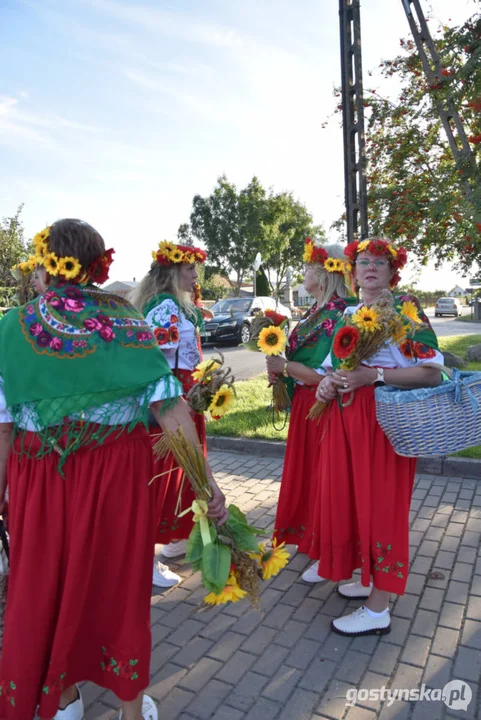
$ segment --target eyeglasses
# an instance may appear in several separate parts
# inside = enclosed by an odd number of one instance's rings
[[[356,265],[364,269],[368,268],[371,264],[377,268],[381,268],[387,265],[389,261],[377,260],[372,261],[364,260],[360,260],[356,262]]]

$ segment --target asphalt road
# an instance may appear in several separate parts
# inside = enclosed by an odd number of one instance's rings
[[[245,380],[256,376],[264,372],[266,368],[265,361],[265,356],[261,353],[252,352],[238,346],[225,346],[219,345],[219,349],[225,356],[225,362],[231,368],[236,380]],[[472,323],[462,322],[450,316],[434,317],[434,309],[428,307],[427,314],[437,335],[441,337],[472,334],[481,334],[481,323]],[[210,344],[203,347],[203,351],[205,359],[217,354],[214,346]],[[462,308],[462,314],[469,316],[472,311],[468,308]]]

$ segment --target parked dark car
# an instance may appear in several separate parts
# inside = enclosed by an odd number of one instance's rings
[[[237,343],[246,342],[250,339],[250,326],[254,316],[258,311],[275,310],[290,319],[292,317],[290,309],[276,302],[273,298],[258,296],[254,298],[229,298],[219,301],[209,309],[214,314],[213,318],[205,322],[205,333],[203,337],[203,343],[233,342]]]

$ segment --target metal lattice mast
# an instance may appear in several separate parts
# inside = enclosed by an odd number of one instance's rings
[[[442,64],[433,41],[423,12],[419,0],[401,0],[408,20],[413,37],[421,59],[424,72],[431,87],[443,82]],[[449,142],[450,148],[457,166],[461,170],[470,168],[476,172],[476,166],[475,157],[470,147],[463,124],[451,98],[443,99],[434,99],[434,104],[441,121]],[[471,189],[467,180],[464,184],[464,190],[467,198],[470,199]]]
[[[343,128],[345,185],[345,202],[347,225],[347,242],[368,237],[367,193],[365,139],[361,49],[360,0],[339,0],[341,55]]]

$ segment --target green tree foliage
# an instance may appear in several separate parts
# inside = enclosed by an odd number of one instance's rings
[[[193,238],[191,233],[191,229],[189,223],[183,223],[178,227],[177,235],[178,243],[184,245],[193,246]]]
[[[432,20],[430,26],[442,65],[441,77],[429,85],[413,40],[401,40],[401,53],[393,59],[381,62],[380,70],[383,77],[397,81],[393,86],[401,88],[396,99],[382,97],[376,90],[365,90],[366,138],[370,229],[401,240],[416,253],[422,263],[431,255],[438,260],[456,260],[461,270],[470,272],[474,262],[481,260],[481,16],[476,15],[460,27],[441,26],[437,31]],[[436,108],[440,101],[445,107],[450,97],[459,112],[470,143],[471,155],[456,165]]]
[[[250,273],[257,251],[262,255],[264,268],[269,274],[269,284],[274,292],[278,290],[288,267],[300,268],[302,261],[305,238],[316,230],[313,226],[312,218],[305,207],[288,193],[273,194],[272,190],[266,191],[255,176],[245,189],[239,190],[224,176],[220,177],[214,190],[208,197],[195,196],[190,220],[193,236],[206,245],[210,262],[217,266],[226,277],[235,273],[237,290]]]
[[[219,178],[216,186],[210,196],[204,198],[198,195],[193,198],[193,208],[190,219],[193,235],[206,245],[210,262],[218,266],[228,276],[231,272],[235,273],[238,288],[252,265],[261,243],[262,233],[262,223],[265,212],[265,191],[255,176],[247,187],[238,192],[235,186],[224,175]]]
[[[303,264],[303,255],[306,237],[314,235],[322,235],[322,230],[313,226],[312,216],[308,212],[304,205],[294,199],[291,193],[282,193],[275,195],[270,195],[267,199],[267,208],[266,219],[263,226],[264,232],[264,246],[263,253],[265,258],[264,265],[268,273],[271,286],[276,297],[278,297],[281,283],[289,267],[299,271]]]
[[[4,217],[0,223],[0,305],[5,306],[11,305],[15,301],[15,297],[18,287],[18,283],[11,273],[11,267],[27,258],[27,248],[24,236],[24,229],[20,218],[23,206],[21,205],[13,216],[9,217]]]

